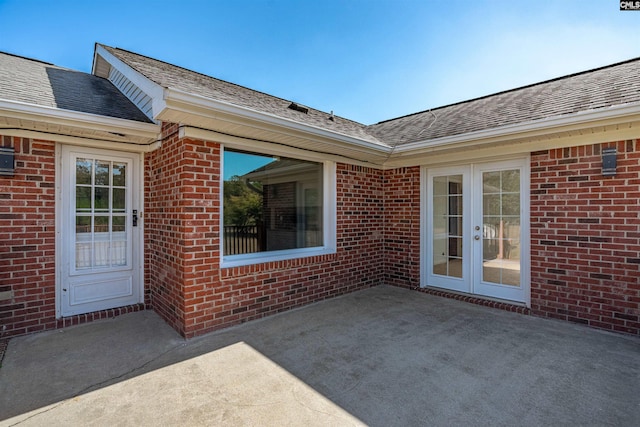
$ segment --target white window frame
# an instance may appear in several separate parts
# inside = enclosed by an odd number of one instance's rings
[[[284,150],[258,150],[254,147],[245,147],[229,144],[221,146],[220,189],[220,268],[227,268],[294,259],[332,254],[336,253],[336,218],[337,214],[336,207],[336,163],[310,155],[302,155]],[[323,165],[323,246],[291,249],[275,251],[269,251],[246,254],[230,255],[224,256],[224,206],[224,149],[241,150],[250,153],[265,155],[279,156],[319,163]]]

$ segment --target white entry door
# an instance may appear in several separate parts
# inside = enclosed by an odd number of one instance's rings
[[[424,285],[440,287],[456,291],[527,303],[529,299],[528,174],[528,161],[520,160],[431,169],[426,172],[426,211],[423,265],[425,266]]]
[[[64,146],[62,150],[61,199],[59,248],[61,252],[61,265],[58,287],[60,316],[67,316],[118,307],[142,302],[140,271],[140,225],[137,215],[139,203],[140,159],[139,154],[134,154]]]

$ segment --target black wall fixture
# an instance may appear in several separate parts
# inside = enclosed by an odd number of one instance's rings
[[[617,161],[617,148],[606,148],[602,150],[602,175],[616,175]]]

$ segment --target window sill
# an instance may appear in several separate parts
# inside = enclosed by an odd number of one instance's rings
[[[335,254],[336,252],[335,248],[323,247],[310,248],[289,250],[237,255],[222,257],[220,267],[223,268],[228,268],[259,264],[263,263],[276,262],[302,258]]]

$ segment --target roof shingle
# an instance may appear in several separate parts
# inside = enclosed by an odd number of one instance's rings
[[[366,131],[366,125],[311,108],[305,113],[288,108],[293,101],[283,99],[205,75],[154,59],[118,48],[101,45],[107,51],[144,76],[162,87],[175,89],[214,100],[229,103],[234,105],[312,126],[369,142],[381,144],[376,138]]]
[[[149,123],[153,122],[122,94],[109,80],[85,73],[62,68],[51,64],[5,53],[0,52],[0,99],[21,102],[41,106]]]
[[[471,100],[437,108],[385,121],[369,126],[367,130],[390,145],[399,145],[497,128],[504,126],[524,123],[615,106],[640,102],[640,57],[628,61],[519,88]]]

